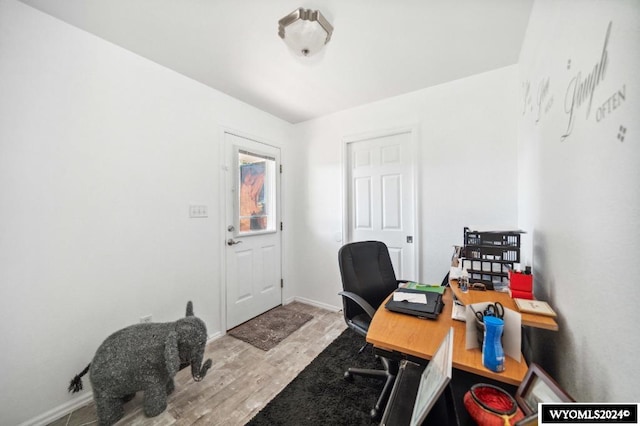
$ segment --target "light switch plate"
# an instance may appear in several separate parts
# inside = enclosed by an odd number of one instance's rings
[[[189,208],[189,217],[192,218],[207,218],[208,216],[208,207],[205,205],[190,205]]]

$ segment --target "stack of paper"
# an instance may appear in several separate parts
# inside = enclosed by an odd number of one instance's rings
[[[438,284],[424,284],[416,282],[409,282],[402,287],[405,288],[417,290],[428,292],[434,292],[439,294],[443,294],[446,288]]]

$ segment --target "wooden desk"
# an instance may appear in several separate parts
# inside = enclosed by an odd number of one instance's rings
[[[451,288],[447,288],[443,296],[444,308],[437,320],[422,319],[412,316],[389,311],[384,308],[385,301],[376,312],[368,330],[366,340],[377,348],[384,350],[397,352],[424,359],[431,359],[451,326],[454,330],[453,367],[462,370],[510,384],[518,386],[524,377],[528,367],[523,356],[520,363],[509,357],[505,357],[505,371],[498,373],[493,372],[482,366],[482,354],[479,348],[467,350],[465,338],[466,330],[466,323],[451,319],[453,301]]]
[[[484,302],[500,302],[506,308],[519,312],[515,303],[508,293],[497,292],[492,290],[482,291],[470,290],[466,293],[463,293],[458,286],[457,280],[452,280],[449,289],[452,290],[458,300],[465,305]],[[557,331],[558,325],[553,317],[521,312],[522,326],[527,326]]]

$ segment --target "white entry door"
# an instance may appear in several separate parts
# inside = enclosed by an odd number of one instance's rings
[[[412,157],[411,130],[385,134],[347,142],[347,163],[346,167],[347,183],[347,193],[348,241],[376,240],[384,242],[388,246],[397,279],[417,280],[415,223],[414,174]]]
[[[230,329],[282,303],[281,267],[280,192],[280,149],[275,147],[229,133],[225,133],[226,169],[226,227],[225,231],[226,269],[226,328]]]

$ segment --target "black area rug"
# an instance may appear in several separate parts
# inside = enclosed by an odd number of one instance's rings
[[[292,425],[374,425],[378,423],[371,420],[369,413],[376,402],[383,385],[381,380],[356,377],[353,383],[345,381],[342,374],[350,367],[382,369],[382,363],[375,358],[370,347],[358,355],[358,351],[365,339],[348,328],[306,367],[303,371],[247,424],[251,426]],[[460,426],[475,425],[463,405],[463,396],[473,384],[480,382],[493,384],[501,387],[511,394],[515,394],[516,388],[458,370],[453,370],[452,389]],[[436,426],[448,426],[440,422],[429,421],[431,417],[424,423]],[[444,406],[444,397],[437,404]]]
[[[285,306],[281,306],[271,310],[228,331],[229,334],[258,348],[267,351],[274,347],[283,340],[314,317],[311,315]]]
[[[374,357],[370,347],[358,355],[358,350],[364,343],[364,338],[347,329],[306,367],[300,374],[247,424],[254,426],[281,425],[366,425],[377,424],[370,420],[369,413],[381,391],[383,382],[378,380],[356,377],[353,383],[348,382],[342,377],[348,367],[375,368],[382,368],[381,362]]]

